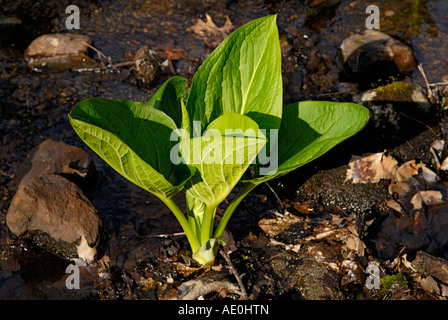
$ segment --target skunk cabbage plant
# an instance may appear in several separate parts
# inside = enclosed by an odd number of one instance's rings
[[[259,184],[286,174],[315,159],[336,145],[360,131],[368,121],[369,111],[358,104],[318,101],[302,101],[283,107],[281,63],[281,54],[275,15],[254,20],[240,27],[227,37],[208,57],[198,69],[189,88],[187,79],[177,76],[168,79],[155,93],[147,103],[92,97],[75,105],[69,115],[70,123],[82,140],[113,168],[127,179],[161,199],[177,218],[190,244],[193,258],[203,265],[213,262],[224,230],[235,209],[245,196]],[[219,221],[215,224],[216,209],[240,181],[244,186],[227,206]],[[186,193],[187,212],[182,212],[177,204],[172,200],[173,195],[181,191]]]

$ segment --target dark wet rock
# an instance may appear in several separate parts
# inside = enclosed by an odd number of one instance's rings
[[[99,230],[101,223],[96,210],[76,182],[86,187],[95,183],[96,171],[94,165],[88,154],[79,148],[51,140],[46,140],[32,150],[27,158],[21,165],[17,175],[18,188],[9,208],[6,218],[7,225],[12,232],[19,237],[32,240],[44,248],[68,258],[83,258],[93,260],[99,238]]]
[[[352,35],[344,40],[340,46],[344,72],[351,78],[358,80],[376,80],[390,76],[397,76],[397,74],[408,75],[416,68],[416,63],[411,49],[401,42],[381,32],[373,30],[366,30],[364,33]]]
[[[24,56],[25,60],[30,68],[37,70],[48,69],[64,70],[72,68],[80,69],[81,68],[91,67],[95,65],[95,63],[87,54],[88,46],[91,42],[88,36],[75,34],[46,34],[34,39],[25,51]]]
[[[369,121],[369,125],[380,134],[387,138],[414,131],[417,123],[413,118],[430,124],[434,117],[435,111],[432,107],[422,87],[401,81],[397,81],[392,83],[382,86],[357,94],[353,96],[353,102],[366,106],[371,112],[371,117]]]
[[[299,187],[298,192],[300,196],[320,199],[320,202],[329,209],[333,210],[336,212],[342,210],[346,212],[367,213],[373,213],[377,212],[384,213],[388,211],[385,201],[385,196],[387,192],[388,183],[384,181],[374,184],[361,184],[355,185],[350,182],[345,182],[346,174],[348,168],[347,164],[333,169],[323,170],[316,173],[309,179]]]
[[[335,285],[337,277],[336,273],[323,264],[316,261],[312,258],[306,257],[300,257],[290,252],[286,252],[283,254],[272,258],[269,264],[275,274],[282,280],[285,291],[290,291],[295,290],[299,293],[301,298],[308,300],[316,300],[343,299],[343,295],[335,289]]]

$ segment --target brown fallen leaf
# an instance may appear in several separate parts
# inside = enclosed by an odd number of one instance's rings
[[[297,201],[293,202],[294,209],[301,213],[305,214],[309,214],[310,212],[310,202],[312,201],[308,201],[300,202]]]
[[[426,191],[418,191],[413,197],[410,202],[414,207],[415,211],[416,210],[423,208],[423,204],[427,206],[432,205],[440,204],[446,202],[443,200],[443,196],[441,192],[437,190],[428,190]]]
[[[403,208],[403,207],[398,201],[390,199],[391,200],[386,200],[386,205],[391,209],[397,212],[402,216],[406,214]]]
[[[392,171],[396,164],[395,164],[390,156],[385,158],[388,159],[383,163],[383,156],[385,152],[378,153],[372,154],[367,154],[360,156],[353,155],[349,163],[349,169],[347,170],[346,177],[345,181],[352,179],[354,183],[376,183],[383,179],[387,178],[391,175],[390,171]]]
[[[440,166],[440,169],[444,171],[447,171],[448,169],[448,157],[446,158],[445,158]]]
[[[200,37],[203,37],[206,41],[210,42],[211,39],[211,45],[216,47],[220,43],[229,35],[234,28],[232,23],[227,15],[225,17],[226,20],[224,25],[221,27],[217,27],[210,16],[206,13],[206,19],[205,23],[202,19],[197,19],[196,23],[191,27],[187,28],[187,31],[193,32]]]
[[[411,184],[406,181],[402,182],[392,182],[389,186],[389,194],[393,195],[395,194],[400,197],[403,197],[411,191],[412,184]]]
[[[430,169],[426,168],[426,165],[422,163],[417,164],[414,160],[410,160],[399,167],[397,161],[391,156],[384,156],[385,151],[380,153],[370,154],[366,154],[362,156],[353,156],[349,162],[349,169],[347,170],[345,182],[352,179],[353,183],[376,183],[383,179],[392,179],[392,184],[407,181],[413,176],[418,174],[420,170],[425,171],[430,180],[434,179]]]
[[[178,263],[176,264],[177,270],[177,272],[182,275],[187,277],[188,276],[199,270],[203,269],[203,267],[192,267],[182,263]]]
[[[395,180],[400,182],[409,180],[411,177],[418,174],[420,168],[426,167],[426,165],[422,163],[418,164],[415,163],[415,160],[412,160],[405,163],[401,166],[398,169],[395,176]]]
[[[280,217],[274,218],[265,218],[261,219],[258,223],[259,226],[263,231],[265,233],[272,237],[274,237],[282,233],[290,227],[291,225],[302,221],[302,219],[286,211],[284,215]]]

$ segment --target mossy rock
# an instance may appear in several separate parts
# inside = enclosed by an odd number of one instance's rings
[[[397,137],[401,137],[405,132],[416,132],[412,135],[417,135],[419,129],[424,130],[426,125],[431,125],[435,118],[435,109],[428,99],[422,87],[403,81],[396,81],[385,85],[356,94],[353,98],[353,102],[366,106],[371,112],[370,125],[374,127],[376,131],[386,139]]]
[[[404,102],[416,104],[427,112],[431,105],[423,90],[420,86],[415,86],[407,82],[403,81],[395,81],[395,82],[369,90],[361,94],[359,97],[362,103],[378,101],[387,102]]]

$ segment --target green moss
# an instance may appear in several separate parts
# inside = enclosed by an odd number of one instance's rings
[[[409,284],[405,276],[401,273],[401,272],[396,274],[383,277],[380,281],[380,294],[387,294],[394,284],[401,288],[405,287]]]
[[[411,84],[403,81],[397,81],[386,85],[372,89],[377,93],[375,99],[381,101],[410,101],[414,88]]]

